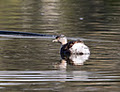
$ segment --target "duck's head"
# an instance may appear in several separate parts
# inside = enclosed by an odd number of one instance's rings
[[[62,44],[63,45],[67,43],[67,38],[63,35],[58,35],[60,36],[56,36],[56,38],[52,41],[54,42],[58,42]]]

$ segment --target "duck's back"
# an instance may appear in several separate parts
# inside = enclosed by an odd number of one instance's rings
[[[75,43],[71,48],[68,49],[72,52],[70,53],[79,54],[89,54],[90,52],[88,47],[83,43],[77,42],[79,43]]]
[[[67,53],[69,52],[71,54],[90,54],[89,48],[82,42],[80,41],[70,41],[70,42],[62,46],[61,50],[61,54],[62,53],[66,52],[64,53],[68,52]]]

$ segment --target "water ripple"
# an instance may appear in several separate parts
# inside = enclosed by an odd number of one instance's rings
[[[0,81],[3,82],[36,82],[45,81],[43,82],[48,81],[95,81],[93,82],[98,81],[100,82],[105,81],[120,81],[119,76],[109,76],[101,75],[97,73],[93,72],[79,71],[74,71],[70,72],[64,71],[0,71]],[[20,84],[21,86],[21,83],[17,83],[18,85]],[[97,76],[92,76],[95,75]],[[3,85],[5,85],[4,83]]]

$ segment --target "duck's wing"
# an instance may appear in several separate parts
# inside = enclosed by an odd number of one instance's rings
[[[81,55],[90,53],[88,46],[86,46],[83,42],[79,41],[74,41],[74,42],[70,44],[69,49],[72,54],[80,54]]]

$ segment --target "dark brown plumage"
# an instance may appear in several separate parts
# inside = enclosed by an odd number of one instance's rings
[[[60,52],[60,53],[62,56],[67,55],[75,54],[82,55],[85,53],[89,53],[88,54],[90,53],[89,49],[83,42],[79,40],[73,41],[71,41],[67,43],[67,38],[63,35],[59,35],[61,36],[57,36],[55,40],[52,41],[54,42],[58,42],[62,44],[62,46]]]

